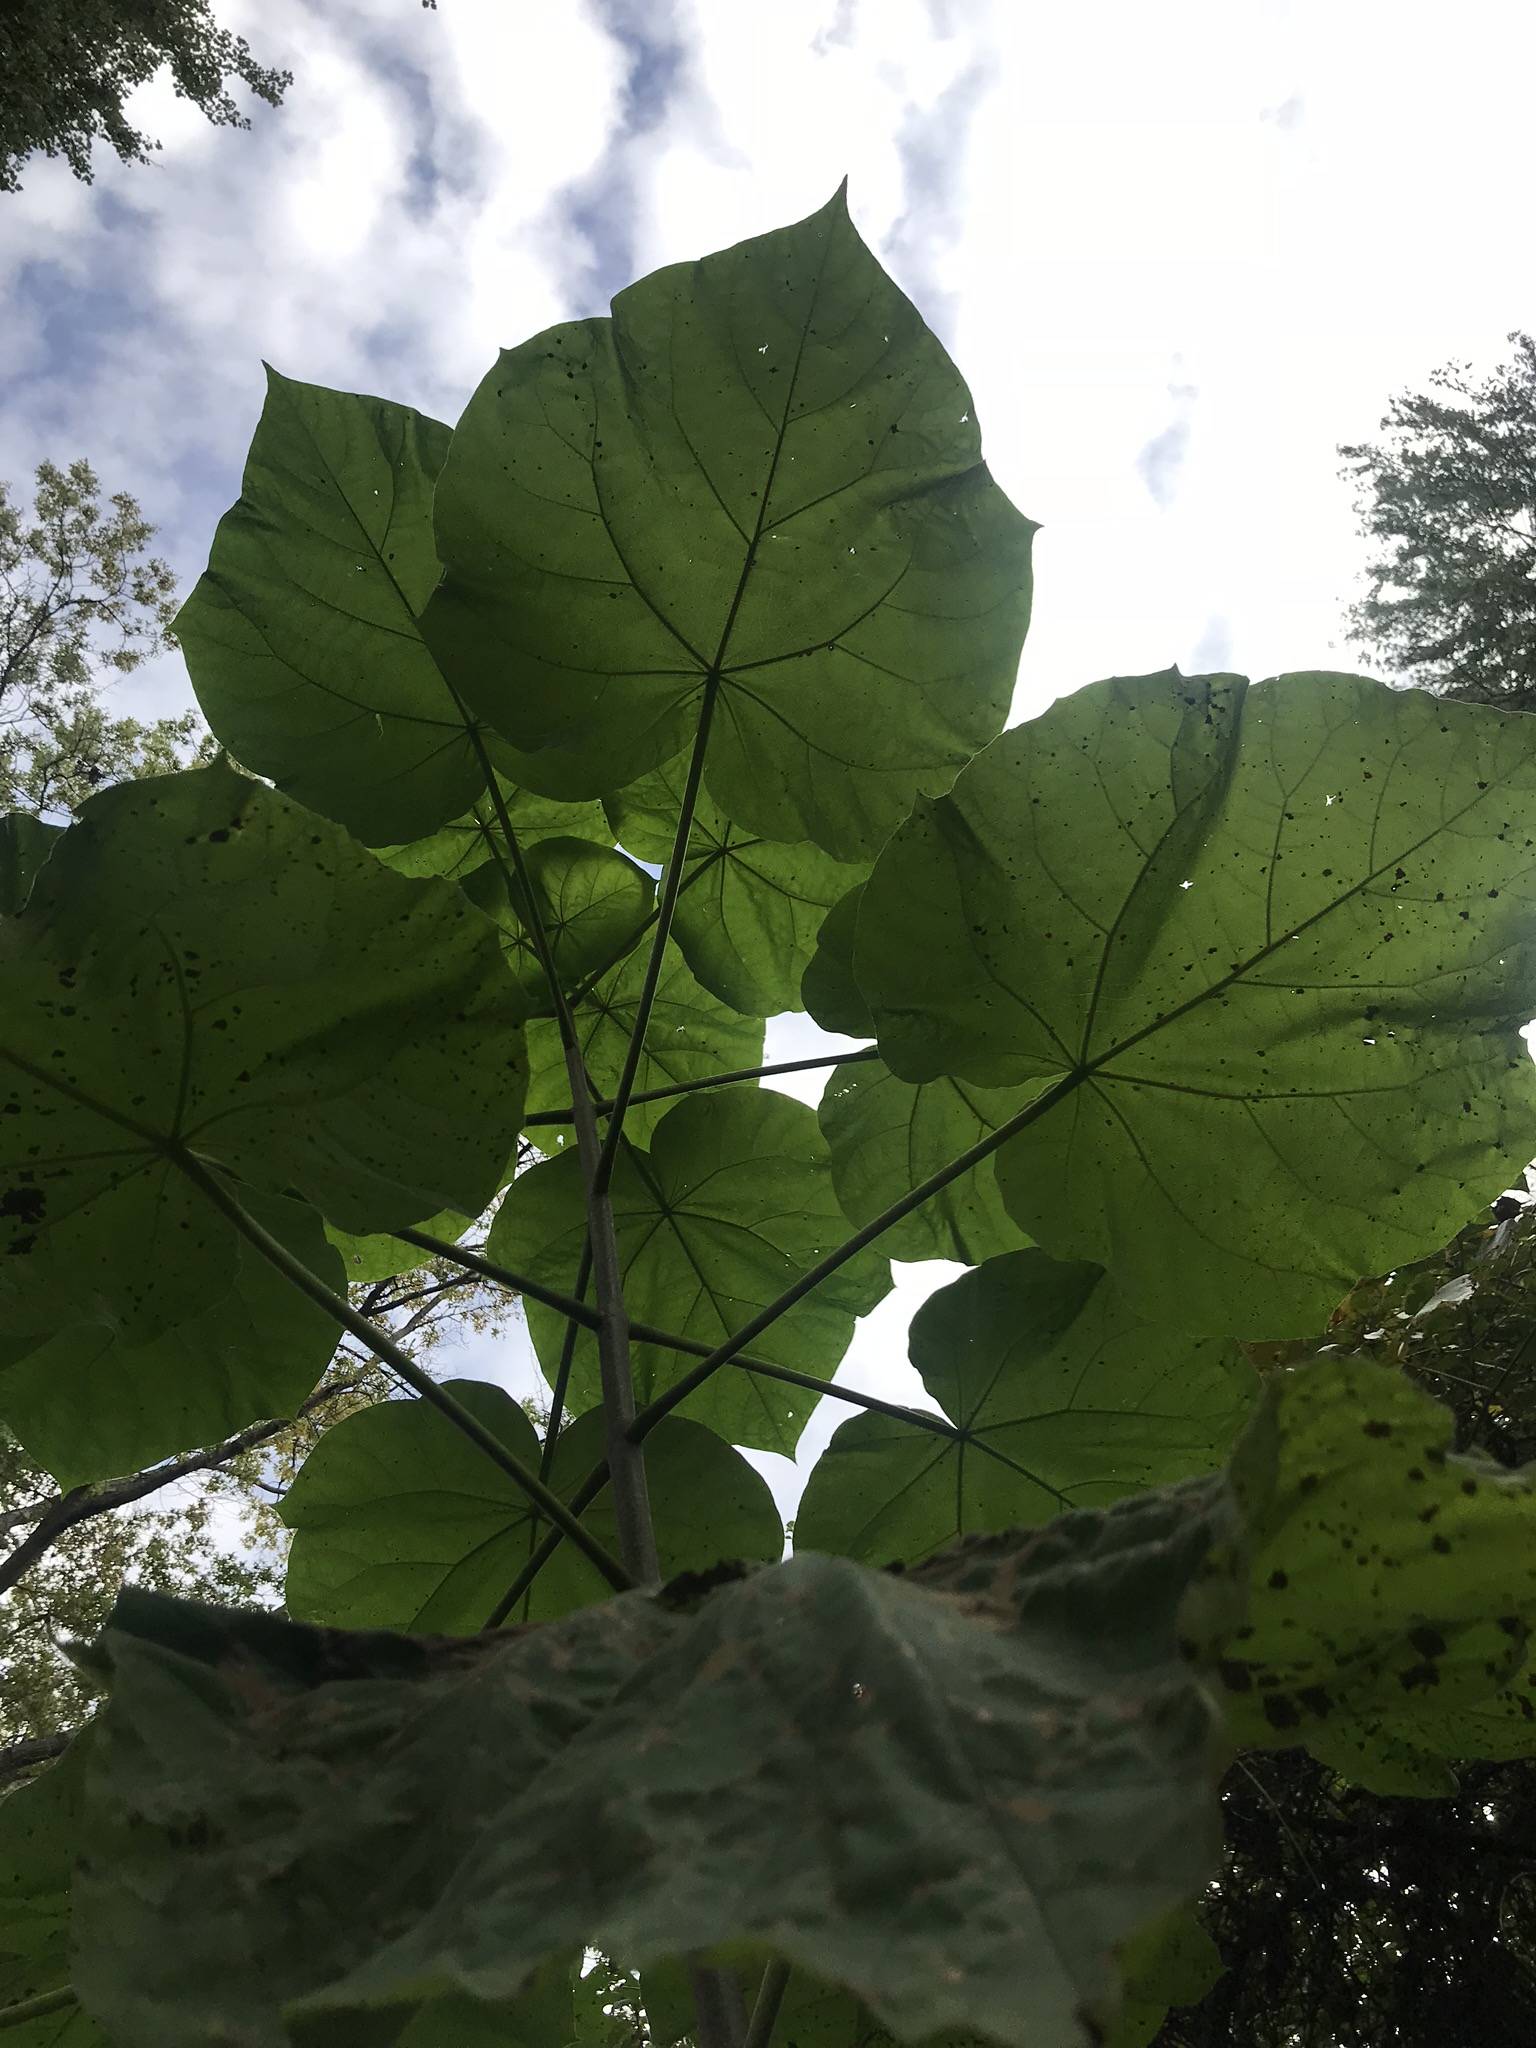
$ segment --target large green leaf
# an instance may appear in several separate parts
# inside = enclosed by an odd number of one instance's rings
[[[1279,1381],[1277,1400],[1234,1467],[1245,1530],[1239,1542],[1252,1584],[1248,1618],[1238,1634],[1190,1626],[1191,1648],[1215,1662],[1235,1740],[1247,1746],[1308,1744],[1318,1731],[1330,1757],[1368,1757],[1379,1733],[1397,1744],[1431,1746],[1446,1717],[1476,1708],[1497,1718],[1511,1689],[1529,1692],[1520,1675],[1536,1617],[1536,1474],[1450,1453],[1451,1417],[1400,1373],[1368,1361],[1327,1359],[1301,1367]],[[1211,1568],[1225,1573],[1230,1561],[1217,1552]]]
[[[388,1230],[450,1207],[477,1214],[498,1185],[521,1119],[522,1056],[515,995],[492,928],[450,884],[396,877],[328,822],[223,766],[119,787],[96,797],[54,850],[21,915],[0,928],[6,959],[0,1009],[0,1230],[11,1253],[4,1274],[7,1337],[43,1340],[71,1321],[106,1321],[133,1344],[183,1323],[232,1284],[235,1236],[172,1159],[177,1146],[263,1190],[300,1193],[346,1230]]]
[[[824,917],[860,870],[833,859],[811,843],[785,844],[738,828],[706,797],[697,806],[672,927],[673,936],[695,976],[706,989],[747,1016],[767,1016],[801,1008],[800,985]],[[671,857],[686,773],[687,759],[682,757],[619,791],[607,804],[613,831],[627,851],[641,859],[665,864]]]
[[[249,454],[240,499],[219,523],[208,568],[175,621],[197,695],[212,728],[241,762],[369,842],[414,840],[462,813],[484,782],[462,710],[442,678],[415,622],[440,575],[431,525],[432,494],[451,441],[450,429],[402,405],[288,380],[269,369],[266,401]]]
[[[576,838],[549,837],[534,845],[526,857],[526,874],[562,988],[573,994],[584,979],[624,959],[654,908],[655,885],[648,873],[617,850]],[[503,934],[511,967],[531,1013],[552,1014],[554,1007],[533,934],[529,898],[520,877],[494,859],[462,879],[469,898],[494,919]]]
[[[1083,2048],[1083,2012],[1113,2003],[1118,1945],[1199,1888],[1217,1859],[1216,1749],[1207,1692],[1176,1651],[1175,1612],[1225,1498],[1219,1488],[1148,1497],[968,1556],[930,1582],[809,1555],[713,1586],[626,1595],[541,1627],[452,1643],[328,1632],[128,1595],[101,1650],[113,1683],[75,1907],[81,1992],[126,2048],[202,2048],[225,2027],[250,2048],[282,2048],[283,2020],[391,2012],[450,1982],[482,2001],[514,1996],[540,1964],[584,1944],[636,1966],[733,1943],[771,1951],[862,1998],[899,2041],[967,2028],[1002,2048]]]
[[[64,1989],[70,1984],[70,1892],[79,1834],[84,1748],[77,1741],[56,1764],[0,1800],[0,2008]],[[6,2028],[7,2048],[106,2048],[106,2038],[94,2020],[74,2005],[44,2017]]]
[[[44,1342],[13,1357],[0,1337],[0,1416],[33,1458],[67,1488],[136,1471],[177,1452],[217,1442],[257,1419],[291,1416],[316,1384],[336,1348],[338,1325],[245,1242],[239,1238],[210,1298],[199,1301],[180,1322],[141,1343],[126,1342],[112,1321],[72,1322]],[[346,1272],[316,1213],[302,1203],[248,1190],[244,1199],[251,1214],[334,1291],[344,1291]]]
[[[756,832],[850,858],[871,856],[920,790],[941,789],[1006,716],[1028,613],[1030,524],[1011,506],[983,464],[968,392],[944,351],[856,234],[840,194],[807,221],[635,283],[614,301],[613,317],[558,325],[501,356],[462,416],[435,498],[438,547],[447,572],[421,623],[447,674],[469,702],[530,758],[519,779],[555,794],[599,795],[670,759],[690,742],[709,680],[718,688],[705,783],[723,813]]]
[[[834,1068],[817,1113],[831,1153],[833,1177],[841,1206],[852,1225],[863,1226],[995,1129],[1030,1099],[1030,1089],[989,1089],[946,1077],[918,1085],[899,1079],[880,1061],[863,1061]],[[988,1157],[939,1191],[882,1235],[879,1246],[890,1257],[909,1260],[948,1259],[971,1264],[1026,1244],[1028,1236],[1006,1211],[996,1183],[994,1157]]]
[[[1250,690],[1239,677],[1182,678],[1176,673],[1095,684],[995,742],[939,801],[921,805],[879,858],[860,907],[855,962],[889,1065],[913,1082],[944,1074],[1043,1091],[1041,1115],[998,1159],[998,1183],[1014,1216],[1051,1252],[1104,1263],[1157,1314],[1190,1328],[1274,1337],[1316,1329],[1355,1280],[1436,1248],[1536,1147],[1536,1075],[1518,1031],[1536,1008],[1536,870],[1523,857],[1536,838],[1536,723],[1340,675],[1292,676]]]
[[[627,1310],[631,1318],[714,1346],[781,1294],[848,1234],[833,1194],[826,1150],[809,1107],[771,1090],[739,1085],[679,1101],[657,1124],[649,1153],[627,1144],[616,1157],[611,1199]],[[549,1287],[571,1291],[585,1239],[586,1215],[580,1162],[572,1150],[515,1179],[499,1209],[489,1237],[490,1256]],[[751,1349],[774,1362],[827,1377],[835,1371],[852,1336],[854,1322],[889,1289],[888,1265],[871,1252],[849,1262],[771,1326]],[[689,1397],[686,1411],[732,1442],[791,1454],[816,1397],[772,1379],[727,1366]],[[651,1344],[636,1343],[633,1354],[637,1399],[643,1406],[681,1378],[697,1361]],[[546,1373],[553,1376],[567,1327],[565,1317],[530,1300],[525,1304],[533,1341]],[[576,1409],[597,1405],[601,1391],[595,1336],[583,1330],[574,1353],[571,1385]]]
[[[706,1079],[717,1074],[755,1068],[761,1063],[764,1037],[762,1020],[742,1017],[699,986],[674,944],[668,941],[635,1081],[635,1094]],[[577,1009],[575,1021],[588,1073],[600,1094],[610,1097],[619,1083],[642,992],[649,946],[644,940],[618,966],[598,979]],[[527,1033],[529,1068],[527,1107],[530,1112],[549,1112],[571,1104],[570,1084],[558,1030],[553,1020],[533,1019]],[[638,1139],[651,1133],[672,1104],[635,1102],[625,1116],[625,1132]],[[556,1149],[547,1129],[538,1137],[541,1149]]]
[[[293,1532],[286,1586],[287,1610],[299,1619],[352,1627],[388,1627],[451,1633],[479,1630],[547,1530],[510,1480],[435,1410],[418,1400],[369,1407],[325,1433],[285,1496],[280,1513]],[[646,1439],[645,1462],[663,1572],[669,1575],[739,1559],[774,1561],[783,1553],[783,1524],[765,1482],[736,1451],[696,1423],[669,1416]],[[543,1567],[520,1618],[546,1619],[608,1596],[610,1588],[569,1543]],[[449,1382],[456,1397],[531,1469],[539,1466],[539,1443],[524,1410],[500,1389],[481,1382]],[[547,1480],[565,1498],[605,1454],[604,1418],[594,1409],[578,1417],[560,1437]],[[610,1493],[602,1494],[583,1516],[600,1541],[616,1548]]]
[[[1096,1266],[1057,1263],[1039,1251],[1025,1250],[995,1258],[929,1297],[913,1318],[909,1352],[931,1398],[968,1436],[957,1441],[874,1412],[855,1416],[839,1428],[809,1478],[796,1519],[796,1546],[850,1555],[872,1564],[918,1559],[966,1534],[1037,1524],[1068,1508],[1106,1505],[1139,1488],[1164,1484],[1216,1466],[1242,1425],[1257,1382],[1235,1346],[1224,1340],[1189,1337],[1142,1320]]]

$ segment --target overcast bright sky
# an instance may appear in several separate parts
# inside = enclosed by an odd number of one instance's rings
[[[1036,521],[1036,615],[1022,664],[1015,717],[1111,672],[1357,666],[1341,631],[1362,558],[1335,444],[1372,435],[1389,396],[1452,356],[1490,366],[1510,328],[1536,322],[1529,109],[1536,17],[1526,0],[1462,0],[1453,17],[1418,0],[1077,0],[774,0],[563,0],[540,9],[494,0],[215,0],[218,17],[295,78],[281,111],[255,106],[252,134],[216,130],[158,86],[143,91],[134,115],[165,144],[148,168],[122,167],[103,149],[89,189],[58,164],[33,163],[19,197],[0,198],[0,475],[20,484],[40,457],[92,459],[107,487],[136,493],[187,587],[230,500],[261,401],[263,357],[292,376],[402,399],[452,422],[497,350],[556,320],[598,312],[631,277],[803,216],[848,175],[854,220],[950,347],[971,384],[993,471]],[[910,1397],[901,1331],[914,1300],[947,1270],[920,1267],[861,1329],[847,1375]],[[176,708],[190,696],[178,663],[164,663],[136,687],[145,708]],[[781,1460],[764,1459],[784,1500],[795,1492]],[[806,1437],[818,1449],[835,1417],[820,1415]]]

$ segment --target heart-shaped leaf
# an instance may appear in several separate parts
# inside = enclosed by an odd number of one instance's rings
[[[697,804],[671,932],[700,985],[743,1014],[766,1017],[801,1007],[800,986],[824,917],[862,870],[834,860],[811,843],[785,844],[736,827],[706,797]],[[644,860],[665,863],[671,856],[685,781],[686,760],[681,758],[621,789],[607,804],[614,832],[627,851]]]
[[[477,1214],[498,1186],[520,1122],[523,1067],[516,997],[492,928],[450,884],[394,876],[333,825],[223,766],[118,787],[94,798],[52,851],[22,914],[0,929],[9,956],[0,1001],[0,1224],[11,1255],[5,1262],[7,1336],[44,1339],[71,1321],[103,1321],[137,1344],[183,1322],[231,1286],[235,1235],[175,1162],[183,1151],[262,1190],[300,1193],[345,1230],[391,1230],[447,1208]]]
[[[1316,1330],[1356,1280],[1437,1248],[1536,1146],[1536,1075],[1519,1032],[1536,1007],[1536,750],[1531,720],[1336,675],[1288,676],[1253,689],[1235,677],[1182,678],[1176,673],[1098,683],[995,741],[941,800],[921,805],[880,856],[859,909],[855,964],[891,1068],[913,1082],[946,1075],[1037,1089],[1040,1100],[997,1163],[998,1185],[1013,1216],[1052,1253],[1101,1262],[1154,1313],[1182,1327],[1271,1338]]]
[[[692,740],[706,693],[716,694],[705,782],[724,815],[766,837],[813,842],[844,859],[871,856],[920,790],[941,789],[1006,716],[1028,614],[1030,524],[1011,506],[984,466],[968,393],[947,355],[856,234],[841,194],[806,221],[629,286],[606,318],[558,325],[502,355],[464,412],[435,495],[437,545],[447,573],[421,625],[452,684],[527,757],[520,781],[553,794],[596,796],[668,761]]]
[[[918,1559],[964,1535],[1039,1523],[1068,1508],[1106,1505],[1141,1487],[1165,1484],[1214,1467],[1239,1432],[1257,1383],[1236,1347],[1224,1340],[1192,1338],[1142,1320],[1095,1266],[1057,1263],[1035,1249],[993,1259],[929,1297],[913,1319],[909,1352],[929,1394],[965,1437],[947,1438],[875,1412],[858,1415],[841,1425],[810,1477],[795,1521],[796,1546],[850,1555],[872,1564]]]
[[[769,1089],[735,1086],[673,1104],[656,1127],[649,1152],[626,1144],[616,1157],[611,1202],[629,1317],[714,1346],[787,1289],[847,1234],[833,1193],[827,1152],[809,1107]],[[549,1287],[571,1292],[586,1234],[584,1186],[577,1155],[570,1152],[516,1178],[499,1208],[488,1240],[491,1257]],[[854,1259],[772,1325],[752,1350],[774,1362],[822,1376],[834,1372],[852,1337],[853,1323],[888,1290],[887,1263],[868,1252]],[[790,1454],[816,1397],[789,1385],[727,1366],[689,1397],[685,1411],[732,1442]],[[696,1361],[648,1342],[633,1346],[636,1395],[642,1407],[678,1380]],[[602,1397],[595,1338],[584,1329],[577,1339],[571,1382],[574,1408],[594,1407]],[[554,1375],[567,1325],[559,1313],[527,1301],[530,1332],[547,1375]]]
[[[286,1586],[287,1610],[299,1619],[355,1628],[397,1628],[456,1634],[481,1629],[547,1529],[509,1479],[434,1409],[420,1401],[391,1401],[362,1410],[326,1431],[282,1501],[282,1518],[293,1531]],[[765,1482],[739,1454],[698,1423],[666,1417],[645,1440],[645,1464],[663,1571],[668,1576],[740,1559],[774,1561],[783,1553],[783,1524]],[[513,1620],[550,1618],[607,1597],[610,1590],[574,1546],[563,1545],[542,1569]],[[453,1394],[529,1468],[539,1468],[541,1448],[526,1414],[504,1391],[482,1382],[448,1382]],[[576,1418],[558,1440],[547,1482],[565,1498],[606,1454],[602,1414],[593,1410]],[[600,1543],[617,1547],[610,1494],[603,1494],[583,1516]]]

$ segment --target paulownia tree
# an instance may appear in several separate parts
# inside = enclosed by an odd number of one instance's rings
[[[236,760],[95,796],[67,832],[14,831],[0,1028],[5,1310],[0,1412],[33,1457],[84,1482],[304,1403],[344,1333],[409,1390],[326,1428],[288,1490],[285,1616],[126,1594],[82,1663],[110,1701],[62,1758],[5,1803],[4,2022],[33,2043],[588,2044],[621,2035],[715,2047],[1144,2042],[1224,1961],[1194,1912],[1221,1855],[1220,1780],[1233,1753],[1297,1749],[1367,1791],[1443,1792],[1460,1760],[1531,1752],[1536,1557],[1528,1476],[1455,1444],[1456,1419],[1399,1368],[1307,1341],[1360,1280],[1433,1255],[1536,1146],[1536,1083],[1518,1033],[1536,998],[1536,726],[1339,675],[1114,677],[1003,731],[1028,609],[1030,527],[991,479],[956,370],[855,233],[840,196],[800,225],[640,281],[603,318],[556,327],[501,356],[453,431],[398,406],[273,378],[242,489],[178,628],[206,717]],[[454,1264],[522,1301],[550,1395],[543,1428],[491,1384],[442,1384],[346,1295],[347,1256]],[[888,1288],[886,1257],[940,1253],[966,1267],[913,1321],[922,1412],[836,1384],[853,1324]],[[819,1113],[763,1085],[763,1017],[795,1002],[869,1043],[836,1062]],[[811,1476],[787,1561],[778,1512],[740,1447],[788,1452],[819,1398],[852,1410]]]

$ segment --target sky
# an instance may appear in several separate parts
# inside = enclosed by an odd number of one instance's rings
[[[1359,668],[1343,625],[1365,561],[1336,445],[1372,436],[1389,399],[1450,358],[1491,368],[1510,328],[1536,324],[1536,242],[1529,225],[1529,82],[1536,64],[1536,13],[1522,0],[1463,0],[1453,17],[1418,0],[1078,0],[774,0],[569,0],[541,9],[484,0],[217,0],[217,17],[295,78],[280,111],[254,105],[251,133],[215,130],[157,81],[129,110],[164,146],[144,168],[98,150],[94,185],[34,161],[19,196],[0,198],[0,475],[20,484],[39,459],[87,455],[108,487],[137,494],[185,588],[203,565],[217,516],[233,499],[261,400],[263,359],[303,380],[380,393],[453,421],[498,350],[558,320],[598,313],[632,277],[804,216],[847,175],[853,218],[968,376],[994,474],[1041,530],[1035,543],[1036,603],[1014,703],[1016,720],[1102,675],[1158,670]],[[946,1268],[900,1267],[896,1293],[861,1327],[843,1376],[906,1399],[922,1390],[903,1362],[905,1320]],[[191,701],[180,661],[169,657],[121,686],[124,709],[165,712]],[[814,1027],[774,1024],[772,1056],[801,1052]],[[760,1460],[787,1506],[798,1488],[783,1460]],[[836,1420],[825,1403],[807,1434],[801,1470]]]

